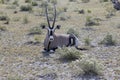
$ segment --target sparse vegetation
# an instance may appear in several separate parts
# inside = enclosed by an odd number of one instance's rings
[[[97,18],[92,18],[91,16],[87,16],[86,19],[85,27],[86,26],[90,26],[99,25],[99,21],[97,20],[95,19]]]
[[[79,15],[80,14],[84,14],[85,12],[83,9],[82,10],[78,10]]]
[[[106,8],[107,14],[104,16],[107,18],[112,18],[110,17],[115,16],[116,12],[116,10],[112,7],[108,7]]]
[[[0,31],[6,31],[7,30],[5,26],[0,26]]]
[[[104,70],[103,69],[104,67],[103,66],[98,60],[94,59],[90,58],[92,59],[87,58],[89,59],[85,58],[81,60],[79,66],[80,64],[80,67],[83,71],[84,75],[102,75]]]
[[[76,2],[76,0],[68,0],[71,2]]]
[[[4,4],[6,2],[4,0],[0,0],[0,3]]]
[[[32,6],[30,5],[22,5],[20,8],[21,11],[27,11],[31,12],[32,10]]]
[[[114,41],[112,35],[108,34],[107,34],[105,38],[99,43],[101,44],[105,44],[107,46],[112,46],[116,44],[116,43],[115,39]]]
[[[23,24],[27,24],[29,21],[27,16],[24,16],[23,20]]]
[[[8,16],[6,15],[0,15],[0,21],[4,21],[8,20]]]
[[[116,24],[118,25],[116,27],[120,29],[120,24]]]
[[[30,29],[30,33],[28,34],[32,35],[37,34],[42,34],[42,32],[41,28],[37,26],[38,27],[34,27]]]
[[[25,3],[31,3],[33,1],[31,0],[25,0]]]
[[[56,4],[57,4],[57,0],[50,0],[51,3]]]
[[[78,30],[77,32],[74,28],[70,28],[69,30],[68,28],[67,34],[73,34],[78,37],[79,35]]]
[[[19,6],[18,1],[19,0],[15,0],[13,3],[14,5]]]
[[[74,48],[68,48],[62,47],[64,48],[60,48],[55,52],[59,54],[60,54],[60,60],[65,61],[73,61],[77,59],[81,58],[82,54],[77,50]]]
[[[64,14],[60,14],[59,17],[60,15],[60,20],[63,21],[67,20],[67,16]]]
[[[120,11],[114,9],[114,4],[112,4],[111,0],[0,0],[0,80],[57,80],[112,80],[120,80]],[[44,25],[48,27],[45,11],[45,7],[48,6],[48,11],[51,27],[53,22],[54,8],[54,3],[56,6],[56,10],[57,14],[56,18],[55,27],[60,24],[61,26],[60,30],[55,31],[56,34],[65,34],[70,33],[77,34],[80,41],[78,47],[83,50],[78,50],[73,47],[65,47],[56,49],[54,53],[44,52],[44,48],[43,44],[45,36],[47,30],[41,30],[41,26]],[[105,69],[99,68],[103,65],[105,66]],[[70,32],[69,29],[73,29]],[[100,74],[104,74],[102,75],[99,77]]]
[[[91,10],[87,10],[88,14],[89,13],[93,12]]]
[[[89,0],[82,0],[83,3],[87,3],[91,1]]]
[[[91,41],[89,37],[88,37],[84,39],[85,45],[89,46],[91,43]]]
[[[100,0],[100,2],[108,2],[110,0]]]
[[[32,2],[32,6],[38,6],[38,3],[34,1]]]
[[[44,8],[44,7],[49,5],[48,4],[46,1],[42,1],[40,5],[40,6]]]

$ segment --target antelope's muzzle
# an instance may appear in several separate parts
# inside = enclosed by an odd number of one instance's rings
[[[53,41],[54,39],[53,35],[52,37],[51,35],[49,38],[49,41]]]

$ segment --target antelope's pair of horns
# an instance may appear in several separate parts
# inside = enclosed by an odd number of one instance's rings
[[[50,26],[50,22],[48,16],[48,10],[46,5],[46,10],[45,13],[46,11],[46,16],[49,28],[55,28],[54,27],[56,19],[56,6],[54,4],[54,18],[53,22],[52,27]]]

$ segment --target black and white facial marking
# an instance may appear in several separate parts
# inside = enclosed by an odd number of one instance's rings
[[[48,37],[50,42],[54,41],[54,34],[56,29],[60,29],[60,27],[62,26],[58,25],[57,26],[52,28],[44,26],[42,26],[42,29],[47,29],[48,33],[47,31],[47,35]]]
[[[52,26],[51,27],[50,22],[48,16],[48,10],[46,5],[46,15],[48,26],[47,28],[44,24],[42,27],[43,29],[47,29],[48,33],[47,34],[49,38],[50,43],[51,42],[54,41],[54,33],[56,29],[60,29],[60,25],[56,25],[58,26],[54,27],[55,26],[56,16],[56,8],[54,4],[54,18]]]

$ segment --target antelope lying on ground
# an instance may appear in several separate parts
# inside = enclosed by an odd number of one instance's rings
[[[117,0],[111,0],[113,4],[115,9],[118,10],[120,10],[120,2]]]
[[[78,48],[79,41],[77,37],[73,34],[56,34],[55,31],[56,29],[60,29],[61,26],[59,25],[58,24],[55,28],[56,16],[56,8],[54,5],[54,9],[55,15],[54,13],[54,18],[53,23],[51,28],[50,22],[48,16],[48,11],[46,6],[46,15],[48,26],[47,28],[44,24],[42,27],[42,29],[47,29],[47,32],[46,37],[44,41],[44,50],[48,52],[48,51],[52,52],[56,51],[54,50],[58,48],[58,47],[69,46],[75,46],[77,49],[82,50],[81,48]]]

